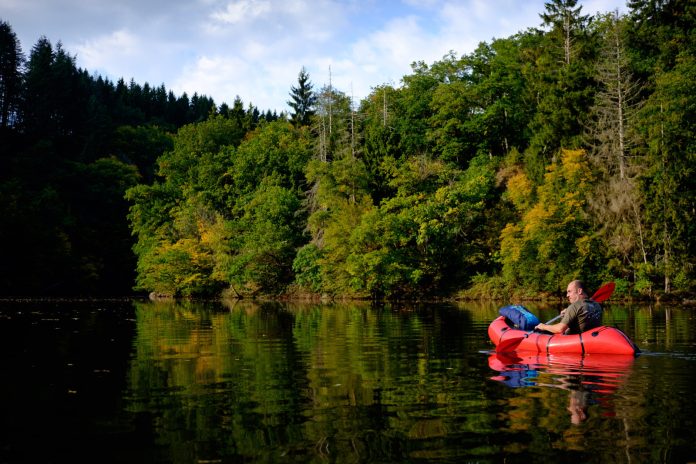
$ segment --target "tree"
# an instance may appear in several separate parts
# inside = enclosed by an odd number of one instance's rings
[[[140,185],[127,191],[127,198],[132,204],[128,217],[131,224],[131,229],[137,240],[134,249],[138,258],[137,273],[137,288],[175,295],[211,294],[224,287],[224,281],[210,277],[215,266],[213,246],[203,237],[219,222],[218,212],[225,212],[230,206],[231,201],[227,197],[229,177],[225,175],[232,163],[230,153],[242,138],[235,121],[216,115],[203,122],[182,127],[174,138],[172,149],[159,157],[158,180],[151,185]]]
[[[363,214],[358,226],[347,232],[349,253],[346,258],[346,272],[351,289],[358,292],[366,292],[374,298],[419,298],[423,296],[447,293],[470,279],[477,271],[483,271],[482,262],[487,253],[482,227],[482,221],[493,184],[493,171],[487,157],[480,157],[472,161],[467,171],[463,172],[440,160],[430,160],[422,156],[411,158],[394,172],[392,182],[397,190],[397,195],[383,201],[379,207],[368,210]]]
[[[674,69],[660,74],[656,80],[656,90],[650,97],[641,112],[642,128],[647,146],[647,171],[643,177],[646,202],[645,215],[649,225],[650,241],[654,254],[652,262],[647,268],[654,267],[655,272],[643,273],[639,288],[649,294],[654,277],[661,277],[664,293],[671,293],[675,285],[680,288],[689,288],[694,286],[694,257],[696,253],[696,227],[694,227],[696,206],[696,185],[694,181],[696,161],[696,99],[691,88],[696,77],[696,60],[692,54],[686,53],[678,57]]]
[[[527,145],[522,132],[532,116],[528,105],[523,104],[524,90],[518,44],[516,40],[495,40],[492,45],[482,44],[470,55],[465,56],[458,60],[433,65],[433,72],[443,65],[452,67],[435,90],[430,104],[433,114],[429,119],[428,139],[432,142],[433,153],[446,161],[454,163],[462,169],[466,169],[470,160],[481,153],[491,156],[503,156],[514,146]]]
[[[265,178],[275,178],[280,185],[298,194],[306,190],[306,182],[304,171],[311,155],[310,142],[307,131],[295,128],[284,119],[264,124],[250,133],[248,137],[242,142],[236,152],[230,168],[226,175],[233,183],[231,193],[243,203],[247,196],[259,188],[259,182]]]
[[[347,270],[347,260],[351,250],[350,237],[359,225],[364,214],[373,208],[371,199],[367,193],[366,169],[361,160],[347,156],[331,161],[325,161],[314,159],[307,165],[307,179],[314,187],[311,193],[312,208],[306,225],[311,235],[311,243],[300,250],[298,254],[299,260],[295,262],[295,267],[301,273],[299,281],[310,281],[313,288],[321,287],[322,292],[333,294],[351,294],[355,291],[350,284],[351,277]],[[310,278],[305,272],[316,274]],[[321,277],[317,279],[317,266]]]
[[[22,92],[22,68],[24,59],[18,39],[8,23],[0,20],[0,129],[15,126],[19,117],[19,111]]]
[[[519,150],[525,149],[529,142],[526,130],[534,112],[532,101],[524,76],[523,69],[525,65],[522,43],[529,38],[521,34],[512,38],[494,40],[489,47],[482,44],[471,57],[477,76],[474,90],[482,104],[476,118],[476,127],[482,141],[479,150],[490,155],[505,155],[515,148]]]
[[[358,129],[362,137],[362,142],[360,146],[362,153],[361,158],[365,164],[367,171],[370,193],[376,205],[391,192],[386,181],[386,175],[382,168],[385,158],[395,159],[399,157],[398,147],[399,143],[399,138],[392,124],[391,102],[393,101],[398,90],[386,85],[375,88],[371,94],[361,102],[359,112],[361,116],[358,122]]]
[[[592,54],[591,41],[587,31],[588,17],[580,14],[581,7],[575,7],[577,0],[553,0],[544,4],[547,12],[540,15],[546,25],[551,27],[540,42],[534,45],[538,54],[528,74],[533,92],[536,97],[536,113],[529,126],[532,134],[529,148],[525,151],[527,170],[534,181],[538,183],[542,181],[545,168],[554,154],[558,153],[560,148],[578,148],[581,144],[579,138],[582,131],[582,122],[592,101],[594,90],[591,65]]]
[[[582,150],[565,150],[561,153],[559,162],[551,164],[547,169],[543,182],[537,189],[536,200],[532,194],[532,184],[523,173],[513,177],[508,182],[507,195],[519,209],[522,214],[521,221],[508,223],[501,233],[500,250],[503,277],[508,286],[515,288],[521,287],[533,293],[546,290],[560,290],[567,281],[580,277],[577,272],[582,272],[582,278],[592,283],[600,279],[596,276],[603,269],[601,261],[602,253],[597,252],[598,246],[594,231],[586,212],[588,198],[593,179],[586,155]]]
[[[615,271],[623,275],[631,274],[634,261],[647,263],[646,234],[642,209],[642,200],[637,179],[640,172],[640,166],[635,154],[639,143],[636,116],[639,108],[641,88],[633,77],[625,44],[625,33],[626,21],[615,12],[602,17],[598,24],[598,30],[601,37],[599,59],[596,65],[595,77],[599,85],[594,104],[591,108],[585,138],[590,148],[590,158],[597,172],[601,173],[595,187],[590,206],[597,223],[602,225],[602,234],[608,246],[621,262],[621,266],[615,266]]]
[[[644,207],[643,211],[649,252],[648,262],[636,266],[635,286],[641,293],[650,294],[658,287],[667,294],[679,289],[694,289],[693,257],[695,253],[693,237],[695,233],[693,226],[694,196],[693,174],[694,152],[694,100],[688,82],[694,79],[694,55],[696,51],[692,34],[696,27],[696,9],[690,0],[629,0],[631,26],[628,30],[632,62],[641,81],[645,83],[641,91],[645,102],[639,113],[638,129],[643,140],[637,152],[643,156],[643,170],[640,181]]]
[[[110,149],[115,156],[122,161],[137,166],[142,178],[141,182],[150,183],[155,179],[156,158],[172,149],[172,135],[157,126],[145,125],[136,126],[124,125],[110,131],[110,139],[109,143]]]
[[[545,3],[546,12],[540,14],[544,25],[551,26],[551,33],[559,37],[561,46],[560,48],[563,52],[563,61],[565,65],[570,65],[571,61],[575,54],[575,36],[577,29],[588,21],[589,16],[580,14],[583,6],[576,6],[579,0],[552,0]]]
[[[230,256],[224,260],[228,281],[238,294],[281,294],[293,280],[292,264],[296,254],[296,250],[301,244],[304,219],[299,213],[301,201],[297,193],[278,185],[273,178],[267,177],[262,180],[253,194],[245,197],[249,200],[243,205],[240,217],[231,223],[230,245]]]
[[[632,27],[628,29],[630,43],[633,53],[633,62],[640,80],[647,82],[654,81],[656,70],[667,70],[673,68],[676,63],[677,56],[684,53],[694,54],[696,45],[693,36],[694,24],[696,20],[696,10],[692,0],[628,0],[627,4],[630,9],[629,17]]]
[[[304,126],[309,125],[312,117],[315,113],[314,109],[317,99],[312,90],[313,86],[309,79],[309,75],[303,66],[298,75],[298,87],[292,86],[290,94],[291,99],[287,103],[292,109],[291,119],[294,125],[299,126]]]
[[[26,82],[24,105],[24,126],[28,132],[34,135],[37,133],[49,135],[54,135],[57,131],[58,120],[57,109],[53,103],[54,99],[52,93],[54,83],[52,79],[52,66],[54,62],[54,56],[53,45],[43,36],[32,49],[29,59],[25,76]]]
[[[315,145],[316,156],[323,162],[342,157],[346,152],[351,152],[352,102],[346,94],[327,85],[323,87],[316,96],[315,113],[312,119],[311,129],[316,140]]]

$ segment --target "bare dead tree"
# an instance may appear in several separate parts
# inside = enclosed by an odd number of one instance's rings
[[[637,135],[633,130],[635,117],[639,108],[639,93],[642,87],[632,76],[622,37],[622,18],[615,12],[603,18],[603,43],[596,67],[596,78],[600,85],[583,138],[589,147],[590,159],[601,176],[597,183],[590,205],[597,221],[603,224],[603,231],[614,250],[623,257],[625,263],[631,263],[633,252],[638,251],[643,262],[648,262],[642,212],[642,202],[636,180],[639,170],[639,163],[635,162],[635,149],[638,140]]]

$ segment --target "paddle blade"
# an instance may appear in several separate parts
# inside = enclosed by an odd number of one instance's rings
[[[603,286],[598,289],[592,297],[593,300],[599,303],[603,302],[610,298],[614,291],[615,287],[615,282],[609,282]]]
[[[525,332],[514,334],[508,338],[501,340],[496,347],[496,352],[499,353],[515,351],[518,346],[526,336]]]

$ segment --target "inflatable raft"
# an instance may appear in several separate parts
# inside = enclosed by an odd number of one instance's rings
[[[571,335],[551,334],[518,329],[511,325],[506,317],[500,316],[489,325],[488,332],[489,337],[496,347],[496,351],[503,352],[519,351],[536,353],[555,354],[567,353],[572,354],[591,354],[595,353],[629,355],[635,355],[639,353],[637,346],[620,330],[612,327],[602,326],[592,329],[577,335]]]

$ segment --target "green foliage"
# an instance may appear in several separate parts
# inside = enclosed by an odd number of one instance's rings
[[[349,236],[350,250],[346,258],[348,283],[353,290],[367,293],[374,297],[402,297],[417,298],[447,291],[467,276],[480,262],[482,252],[477,230],[492,183],[493,171],[487,165],[473,166],[465,173],[450,169],[443,162],[414,157],[393,175],[392,184],[397,190],[396,196],[384,200],[378,209],[373,209],[363,215],[359,225]]]
[[[696,161],[696,99],[690,85],[696,78],[696,58],[687,54],[679,57],[674,69],[660,75],[656,81],[656,90],[647,101],[642,113],[644,120],[644,136],[647,142],[646,159],[646,172],[643,179],[647,205],[645,213],[648,224],[648,238],[653,251],[655,266],[661,271],[654,277],[661,276],[665,293],[671,290],[671,281],[677,274],[694,276],[693,259],[696,254],[694,215],[696,184],[694,180]]]
[[[149,125],[138,126],[124,125],[115,129],[111,144],[113,153],[117,158],[138,168],[145,183],[150,183],[154,180],[156,159],[162,154],[173,149],[172,136],[161,128],[157,126]]]
[[[295,282],[302,287],[314,293],[320,293],[325,285],[322,281],[321,266],[322,251],[318,246],[310,243],[299,249],[293,263],[292,269],[295,274]]]
[[[296,249],[300,246],[304,226],[299,195],[303,184],[300,176],[310,153],[304,131],[294,129],[289,123],[281,121],[263,124],[239,146],[238,122],[221,116],[212,116],[207,121],[182,127],[174,138],[173,149],[159,157],[159,174],[164,181],[150,186],[141,185],[129,191],[127,197],[133,203],[129,217],[138,242],[134,249],[139,258],[137,288],[161,293],[186,296],[210,295],[229,285],[240,294],[278,293],[292,281],[291,266]]]
[[[506,282],[501,275],[496,275],[492,276],[484,274],[477,274],[472,277],[470,287],[460,292],[457,296],[470,299],[479,299],[486,300],[490,299],[501,300],[509,300],[513,295]],[[515,297],[520,297],[520,294],[514,294]]]
[[[429,119],[430,127],[427,133],[434,153],[443,159],[465,169],[471,159],[480,153],[502,156],[514,147],[523,148],[526,144],[523,133],[525,127],[531,119],[531,114],[524,100],[525,94],[521,49],[514,40],[495,40],[491,45],[481,43],[475,52],[456,61],[452,55],[442,63],[434,64],[431,73],[444,67],[449,71],[433,93],[430,105],[433,113]]]
[[[321,280],[314,278],[312,282],[322,281],[321,292],[331,294],[354,294],[350,281],[352,277],[348,269],[348,257],[351,252],[351,236],[362,221],[363,216],[373,209],[372,201],[365,191],[365,183],[366,170],[361,162],[348,157],[331,162],[311,161],[307,167],[307,178],[314,186],[310,206],[314,209],[308,220],[308,228],[312,235],[313,241],[321,250],[320,255],[309,251],[319,260]],[[364,297],[364,293],[358,292],[357,295]]]
[[[544,24],[552,28],[535,46],[535,61],[528,64],[526,71],[531,89],[536,96],[536,110],[529,126],[532,133],[526,153],[526,171],[535,182],[540,183],[543,179],[545,168],[560,148],[578,148],[585,118],[595,90],[595,84],[592,78],[593,41],[587,28],[588,17],[581,14],[581,6],[576,6],[577,0],[554,0],[545,4],[546,11],[540,15]]]
[[[225,175],[231,180],[233,186],[229,193],[235,196],[244,197],[258,188],[259,182],[265,178],[270,177],[275,178],[282,186],[299,193],[305,189],[305,181],[304,170],[310,158],[310,154],[308,134],[305,129],[295,129],[288,122],[278,121],[264,124],[248,135],[247,139],[241,144],[231,160],[232,164]]]
[[[292,282],[292,264],[295,257],[295,250],[300,244],[303,225],[297,213],[301,203],[297,195],[286,188],[274,184],[274,180],[266,179],[244,205],[243,214],[233,225],[232,255],[228,261],[227,273],[230,282],[238,292],[273,294],[280,293]]]

